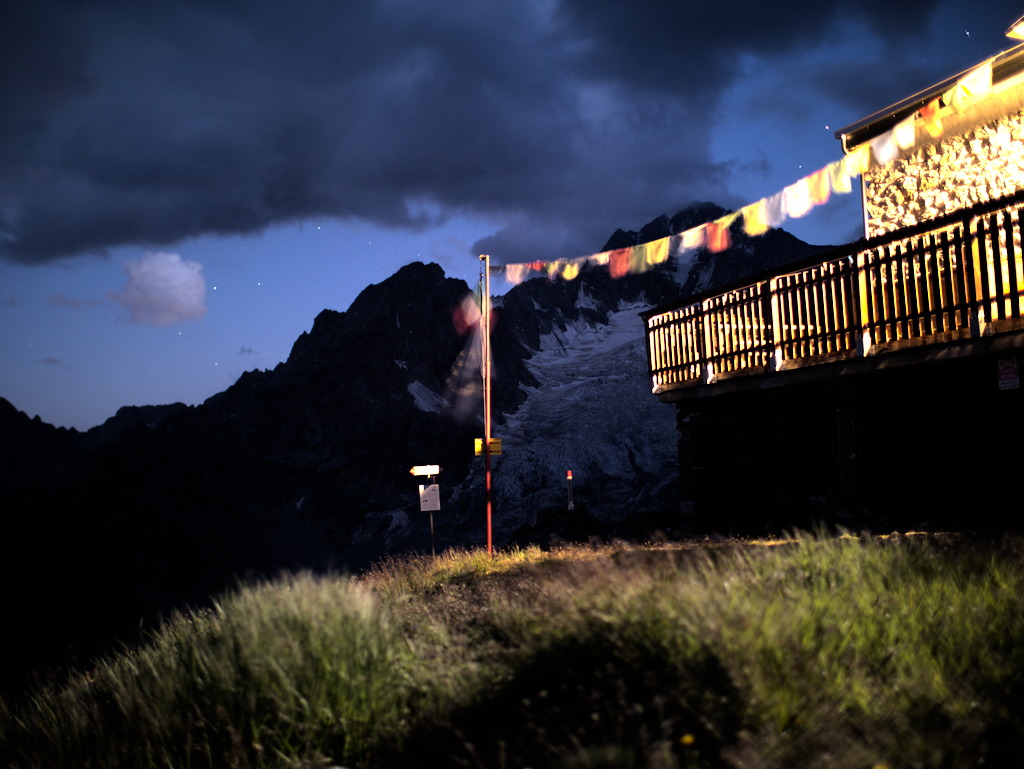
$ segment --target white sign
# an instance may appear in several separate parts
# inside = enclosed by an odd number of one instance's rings
[[[420,508],[423,512],[440,510],[440,501],[439,484],[430,484],[428,485],[419,485]]]
[[[410,469],[410,474],[417,476],[428,476],[437,475],[440,473],[440,469],[439,465],[424,465],[420,466],[415,466]]]
[[[998,362],[998,385],[1000,390],[1019,389],[1020,384],[1017,357],[1008,357],[1000,358]]]

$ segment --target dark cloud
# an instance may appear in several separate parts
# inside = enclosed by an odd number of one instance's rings
[[[31,264],[125,244],[168,245],[199,234],[256,232],[268,225],[316,216],[356,217],[378,224],[419,228],[455,212],[492,216],[508,224],[482,245],[500,245],[507,256],[529,252],[542,234],[565,254],[578,253],[605,239],[611,221],[632,225],[696,199],[721,199],[725,170],[709,160],[710,119],[721,93],[737,76],[742,55],[777,60],[802,47],[822,44],[845,24],[858,23],[890,51],[911,44],[926,28],[937,0],[811,3],[597,2],[590,0],[333,2],[274,3],[265,1],[147,3],[10,0],[0,12],[0,257]],[[864,92],[850,97],[864,104],[887,74],[881,66],[857,75]],[[807,87],[827,88],[843,69],[807,74]]]

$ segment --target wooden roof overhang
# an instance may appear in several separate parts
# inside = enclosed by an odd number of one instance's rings
[[[985,62],[981,63],[937,83],[839,130],[835,132],[835,137],[841,141],[845,152],[885,132],[905,118],[943,94],[972,71]],[[1024,42],[992,57],[992,81],[995,85],[1024,72]]]

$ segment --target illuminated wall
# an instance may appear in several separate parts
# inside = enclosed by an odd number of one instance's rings
[[[943,114],[944,134],[939,140],[931,139],[919,124],[917,128],[917,149],[906,157],[870,171],[865,176],[866,236],[872,237],[954,212],[978,203],[1002,197],[1024,188],[1024,90],[1019,86],[1002,91],[969,108],[961,115]]]

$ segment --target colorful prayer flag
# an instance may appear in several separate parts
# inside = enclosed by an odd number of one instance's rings
[[[784,190],[773,194],[765,199],[766,203],[766,216],[769,227],[776,228],[780,226],[786,219],[785,196]]]
[[[870,145],[877,165],[885,165],[893,161],[897,156],[898,147],[891,129],[871,140]]]
[[[665,262],[669,256],[669,251],[670,237],[666,237],[643,244],[645,265],[651,266]]]
[[[973,70],[943,94],[943,100],[956,114],[960,114],[967,106],[980,98],[991,90],[992,82],[992,63],[989,61]]]
[[[808,179],[806,177],[786,187],[783,191],[783,207],[787,216],[791,218],[799,218],[805,215],[812,209],[813,205],[809,186]]]
[[[852,150],[843,157],[842,161],[844,165],[844,172],[850,176],[858,176],[868,171],[870,167],[870,161],[871,149],[869,144],[861,144]]]
[[[728,249],[731,245],[731,236],[729,230],[731,224],[738,217],[738,213],[732,213],[707,224],[706,248],[713,253],[719,253]]]
[[[832,192],[842,194],[846,194],[852,192],[851,175],[847,172],[846,165],[843,160],[838,160],[826,166],[829,177],[830,184]]]
[[[524,281],[526,277],[531,270],[532,265],[528,263],[522,263],[520,264],[510,264],[505,266],[505,278],[511,285],[517,285]]]
[[[684,250],[688,250],[700,248],[704,246],[706,241],[706,225],[702,225],[689,229],[682,234],[682,246]]]
[[[616,279],[625,276],[629,272],[632,248],[621,248],[609,252],[609,269],[611,277]]]
[[[769,228],[767,213],[767,201],[762,199],[741,209],[740,212],[743,216],[745,233],[750,236],[757,236],[765,233]]]
[[[831,186],[830,179],[827,168],[823,168],[808,177],[808,187],[812,203],[815,206],[824,204],[829,200],[831,192]]]
[[[905,150],[914,147],[916,142],[915,115],[911,114],[895,126],[893,130],[893,134],[897,147],[901,150]]]
[[[940,113],[940,103],[938,97],[928,104],[921,107],[919,111],[922,118],[922,123],[925,129],[932,138],[937,138],[941,136],[943,132],[943,128]]]

